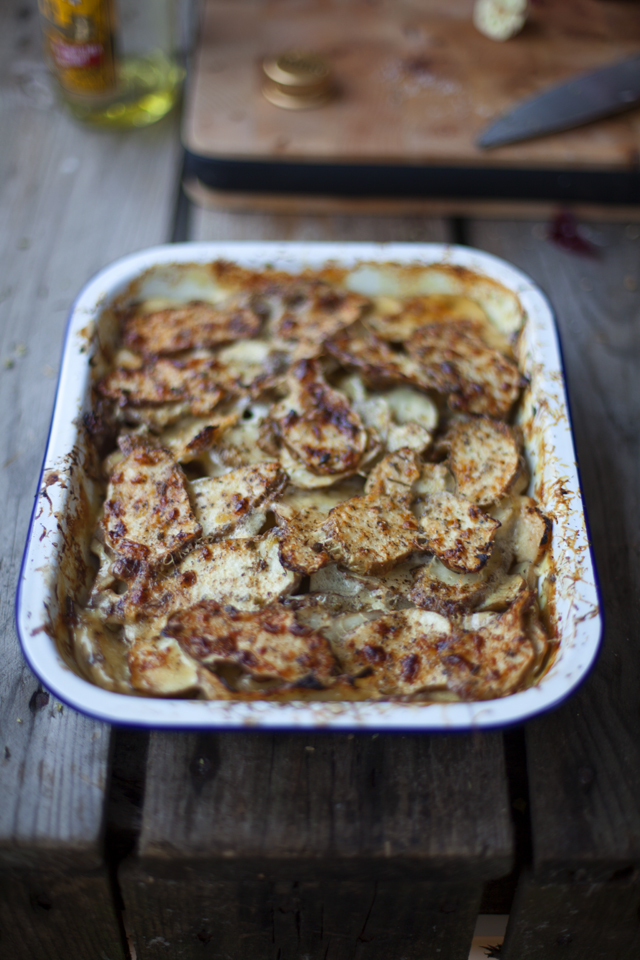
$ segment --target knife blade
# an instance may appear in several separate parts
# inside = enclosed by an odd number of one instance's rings
[[[487,149],[573,128],[632,108],[640,104],[640,54],[634,56],[572,79],[523,102],[489,126],[481,133],[476,142],[479,147]]]

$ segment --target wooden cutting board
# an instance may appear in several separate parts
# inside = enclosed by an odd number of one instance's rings
[[[187,94],[183,138],[194,174],[215,189],[311,192],[348,194],[351,181],[355,193],[394,194],[402,183],[393,170],[408,172],[410,194],[485,196],[499,195],[504,182],[511,197],[545,198],[550,183],[558,191],[582,183],[583,198],[627,203],[640,201],[637,184],[640,165],[640,110],[561,134],[485,152],[473,145],[478,132],[517,101],[574,75],[630,55],[640,50],[640,6],[626,0],[532,0],[530,19],[520,35],[503,44],[484,37],[472,26],[472,0],[206,0],[200,41]],[[321,108],[291,112],[270,104],[261,94],[261,60],[295,48],[317,51],[331,64],[340,91],[336,99]],[[332,190],[330,173],[342,171]],[[603,189],[593,191],[593,173]],[[418,180],[416,171],[434,174]],[[302,186],[294,173],[302,168]]]

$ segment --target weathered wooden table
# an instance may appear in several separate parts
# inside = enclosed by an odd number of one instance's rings
[[[7,960],[121,960],[125,957],[250,960],[466,960],[477,912],[511,913],[502,960],[634,960],[640,953],[640,559],[639,554],[640,378],[640,228],[634,224],[596,224],[597,258],[584,259],[550,244],[541,223],[350,216],[303,217],[213,213],[191,208],[179,192],[181,156],[176,118],[130,135],[90,131],[76,127],[52,101],[41,64],[34,0],[7,0],[0,13],[0,258],[2,489],[0,749],[0,955]],[[562,338],[580,464],[606,618],[606,633],[600,661],[581,690],[557,711],[505,734],[445,736],[174,734],[111,729],[66,709],[40,687],[22,660],[13,621],[15,587],[54,396],[64,325],[73,295],[94,272],[116,257],[152,243],[178,239],[456,240],[494,252],[520,266],[538,281],[554,305]]]

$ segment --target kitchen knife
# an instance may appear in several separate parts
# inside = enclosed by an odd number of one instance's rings
[[[640,104],[640,53],[630,58],[582,75],[521,103],[484,130],[476,141],[478,146],[486,149],[569,129],[627,110]]]

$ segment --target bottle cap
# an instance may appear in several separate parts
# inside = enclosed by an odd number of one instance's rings
[[[274,57],[266,58],[263,63],[263,71],[265,80],[262,91],[267,100],[276,106],[288,109],[305,109],[322,105],[334,97],[335,91],[329,66],[323,58],[312,52],[293,50]]]

